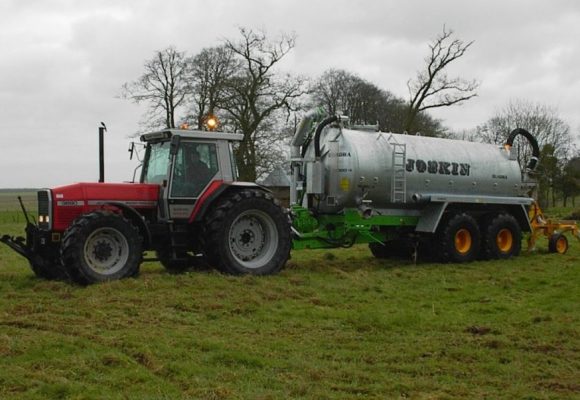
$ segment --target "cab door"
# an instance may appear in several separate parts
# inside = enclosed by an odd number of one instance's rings
[[[169,216],[172,219],[189,219],[197,200],[213,180],[219,179],[223,179],[219,163],[219,150],[216,142],[197,140],[186,140],[181,138],[178,148],[173,157],[172,167],[169,186],[167,192],[168,195],[167,200]]]

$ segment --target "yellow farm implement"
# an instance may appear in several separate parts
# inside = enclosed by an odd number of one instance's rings
[[[575,237],[580,241],[580,230],[576,222],[572,220],[557,220],[546,218],[538,203],[534,202],[531,206],[529,212],[529,218],[532,229],[532,231],[528,239],[528,251],[535,250],[536,241],[541,234],[548,238],[549,242],[548,250],[551,252],[563,254],[568,250],[568,240],[564,233],[569,233]]]

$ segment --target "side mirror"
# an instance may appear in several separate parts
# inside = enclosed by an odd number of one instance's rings
[[[130,158],[128,159],[132,160],[134,152],[135,147],[135,143],[133,142],[131,142],[130,145],[129,150],[128,150],[130,154]]]

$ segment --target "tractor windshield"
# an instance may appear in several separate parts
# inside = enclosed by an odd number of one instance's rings
[[[168,167],[169,167],[170,147],[170,142],[166,141],[166,142],[153,143],[148,146],[148,151],[146,155],[143,169],[142,178],[142,183],[153,183],[160,184],[167,179]]]

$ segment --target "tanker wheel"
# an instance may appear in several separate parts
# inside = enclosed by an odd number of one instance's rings
[[[393,241],[388,241],[383,244],[375,242],[369,244],[369,248],[374,257],[379,259],[396,258],[409,258],[412,252],[407,242],[403,240],[391,240]]]
[[[88,284],[121,279],[137,275],[142,258],[142,239],[137,228],[121,215],[107,211],[96,211],[77,218],[64,234],[61,250],[61,255],[65,269],[73,281],[82,284]]]
[[[565,235],[561,233],[555,233],[550,236],[549,241],[549,247],[548,245],[549,252],[554,253],[565,254],[568,249],[568,241]]]
[[[259,275],[272,274],[278,272],[288,260],[291,246],[291,229],[288,217],[270,194],[258,189],[245,189],[229,197],[221,199],[209,214],[206,220],[206,246],[205,250],[206,258],[222,272],[230,274],[250,274]]]
[[[45,259],[40,257],[33,261],[29,261],[30,266],[35,275],[39,278],[47,280],[66,280],[68,276],[59,258],[53,259]]]
[[[460,263],[473,261],[478,255],[480,247],[480,230],[474,218],[465,213],[453,214],[444,221],[440,226],[436,234],[435,249],[442,262],[455,262]]]
[[[505,259],[519,255],[521,250],[521,246],[522,234],[520,226],[516,219],[511,214],[499,214],[493,218],[490,222],[483,227],[482,248],[482,259]]]

